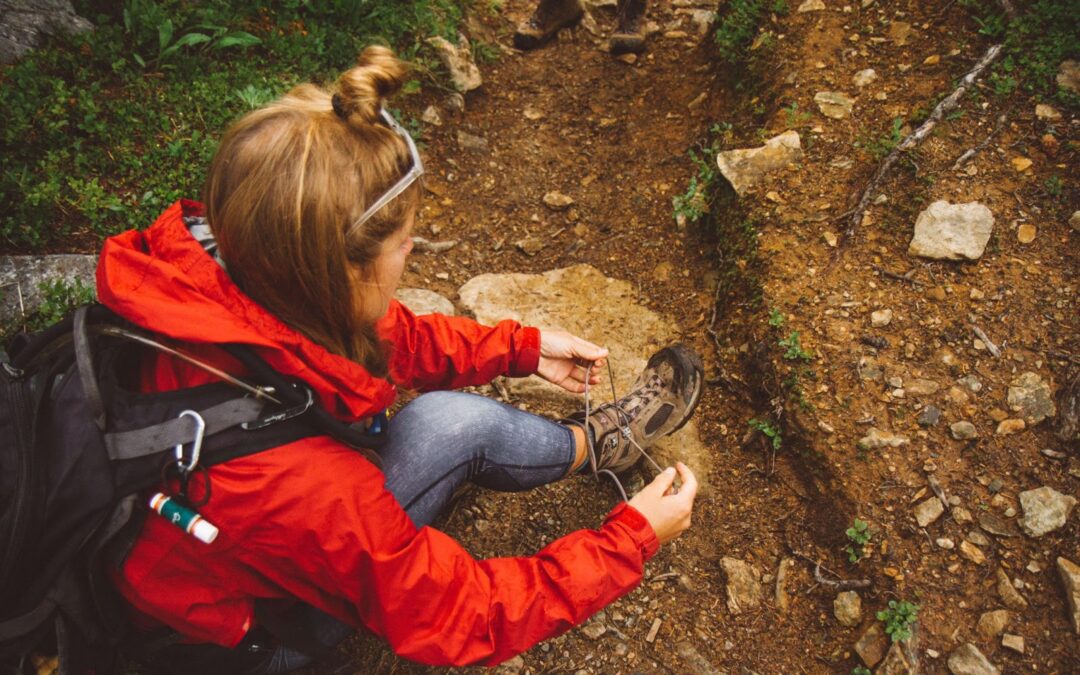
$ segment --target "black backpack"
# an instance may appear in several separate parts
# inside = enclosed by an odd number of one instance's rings
[[[313,435],[330,435],[374,457],[370,451],[385,442],[385,423],[379,434],[338,422],[317,404],[307,386],[285,379],[244,345],[220,345],[251,373],[242,380],[217,372],[225,381],[182,390],[144,395],[136,390],[141,346],[164,351],[209,369],[152,334],[142,331],[100,305],[83,306],[61,322],[37,334],[17,337],[0,360],[0,674],[34,672],[28,655],[39,648],[59,655],[60,674],[113,673],[130,633],[124,605],[104,573],[106,565],[120,565],[150,508],[139,496],[169,478],[186,494],[189,481],[200,484],[200,498],[210,498],[212,488],[204,468]],[[191,495],[179,494],[172,502],[198,509]],[[196,464],[196,441],[201,443]]]

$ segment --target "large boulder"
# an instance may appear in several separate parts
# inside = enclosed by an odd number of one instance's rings
[[[484,274],[470,280],[459,289],[459,305],[482,323],[490,325],[507,318],[546,329],[562,329],[609,349],[616,390],[619,396],[626,394],[651,354],[675,340],[671,322],[636,302],[637,293],[629,282],[606,277],[591,266],[583,264],[539,274]],[[506,380],[510,393],[524,400],[532,411],[555,417],[565,416],[584,407],[582,397],[568,392],[537,377]],[[678,459],[689,465],[703,481],[711,462],[707,451],[700,441],[696,425],[693,419],[679,431],[657,444],[650,454],[662,467]],[[590,390],[590,402],[594,405],[610,400],[609,376],[604,371],[602,385]]]
[[[94,27],[90,22],[76,14],[69,0],[0,0],[0,64],[10,64],[22,57],[25,53],[36,47],[47,37],[63,34],[76,34],[90,30]]]
[[[437,313],[451,316],[455,314],[454,304],[450,300],[439,294],[430,290],[415,288],[400,288],[394,297],[407,307],[414,313],[418,315]]]
[[[966,259],[975,260],[981,256],[991,235],[994,222],[993,214],[987,207],[977,202],[954,204],[940,200],[933,203],[917,217],[913,238],[909,245],[908,254],[935,259],[956,260]]]

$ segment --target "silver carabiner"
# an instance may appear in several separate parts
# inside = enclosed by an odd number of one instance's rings
[[[176,461],[179,471],[183,474],[187,474],[196,468],[199,462],[201,451],[201,447],[205,433],[206,425],[205,421],[198,412],[191,410],[186,410],[180,413],[179,418],[188,417],[192,417],[195,421],[196,425],[195,436],[192,446],[191,461],[186,465],[184,461],[184,456],[183,443],[177,444],[174,451]]]

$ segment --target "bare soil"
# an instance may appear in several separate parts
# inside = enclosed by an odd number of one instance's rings
[[[1078,672],[1080,656],[1054,559],[1080,557],[1080,514],[1044,538],[992,536],[979,565],[933,543],[944,536],[959,544],[977,527],[947,513],[925,529],[917,527],[911,507],[930,495],[931,475],[977,519],[988,512],[1014,524],[1018,492],[1048,485],[1067,495],[1080,493],[1077,448],[1056,435],[1063,412],[1013,435],[996,435],[1010,381],[1024,371],[1036,371],[1059,392],[1077,386],[1077,234],[1067,223],[1077,204],[1075,119],[1050,123],[1034,118],[1034,100],[1020,93],[996,98],[985,86],[892,174],[853,240],[830,246],[878,163],[864,147],[920,108],[929,110],[986,48],[959,3],[900,1],[778,16],[767,22],[772,42],[751,74],[721,69],[709,38],[699,45],[681,2],[652,2],[649,17],[667,31],[679,19],[688,37],[654,36],[636,64],[622,63],[600,49],[614,17],[598,12],[600,36],[579,27],[538,52],[505,54],[482,69],[485,81],[459,116],[442,109],[444,125],[425,128],[428,197],[416,230],[421,237],[462,242],[446,253],[417,256],[403,283],[454,296],[459,285],[481,272],[539,272],[583,262],[636,285],[642,303],[672,319],[681,338],[704,353],[710,384],[697,414],[703,442],[714,452],[709,495],[699,500],[693,528],[647,565],[646,582],[599,617],[609,631],[593,640],[580,629],[536,647],[505,667],[511,672],[848,673],[861,664],[852,646],[892,598],[920,604],[917,651],[922,672],[946,672],[945,657],[958,646],[971,641],[1003,671]],[[575,528],[594,527],[617,500],[611,487],[577,478],[519,496],[470,491],[439,524],[478,557],[528,554]],[[725,148],[750,147],[791,127],[799,130],[807,156],[758,192],[736,199],[725,187],[714,190],[712,211],[701,223],[677,224],[671,205],[695,170],[686,152],[711,137],[716,123],[733,125],[720,139]],[[994,235],[980,261],[952,264],[911,257],[906,253],[916,215],[936,199],[983,202],[995,213]],[[1020,655],[975,632],[980,614],[1003,606],[995,587],[998,566],[1022,584],[1029,608],[1012,614],[1007,632],[1024,636],[1027,651]],[[726,606],[724,556],[749,562],[763,577],[763,606],[735,616]],[[844,579],[867,578],[860,626],[843,628],[832,615],[836,590],[815,580],[813,560]],[[442,672],[401,661],[373,637],[361,636],[344,646],[359,672]],[[512,0],[500,14],[471,18],[472,38],[505,45],[533,3]],[[857,98],[852,118],[836,120],[822,116],[812,100],[817,91],[844,91]],[[848,563],[844,531],[858,516],[874,533],[865,559]],[[860,452],[855,443],[872,426],[911,438],[900,448]],[[796,329],[813,360],[799,367],[775,343]],[[777,452],[746,424],[752,418],[776,420],[785,440]],[[957,157],[987,137],[1003,112],[1008,120],[964,172],[950,170]],[[777,606],[773,581],[784,558],[794,560],[787,576],[788,608]],[[889,39],[881,19],[906,21],[915,27],[905,46]],[[914,379],[933,380],[940,391],[919,397],[898,391]],[[976,425],[977,439],[954,441],[948,425],[964,419]],[[926,403],[943,410],[940,424],[923,429],[915,420]],[[541,199],[553,190],[575,199],[569,210],[553,212]],[[859,359],[874,359],[885,371],[880,381],[859,376]],[[851,83],[854,73],[872,66],[880,79],[861,91]],[[975,339],[971,326],[979,326],[1004,352],[996,359]],[[459,147],[459,130],[487,140],[483,152]],[[528,236],[546,244],[532,256],[513,245]],[[1035,241],[1023,245],[1016,234],[1022,222],[1036,225]],[[873,329],[871,311],[892,309],[890,325]],[[974,374],[983,386],[975,393],[956,381]],[[766,323],[773,308],[786,319],[781,329]],[[1053,174],[1065,183],[1056,196],[1045,185]],[[1010,161],[1031,158],[1033,166],[1019,173]],[[1045,457],[1043,448],[1070,454],[1065,460]],[[443,97],[427,95],[414,114]]]

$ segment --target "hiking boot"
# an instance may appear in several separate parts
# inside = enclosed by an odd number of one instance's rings
[[[645,41],[644,18],[647,0],[619,0],[617,12],[617,26],[610,38],[610,52],[614,55],[643,52],[645,48]]]
[[[574,24],[582,17],[584,10],[580,0],[541,0],[532,15],[519,25],[514,35],[514,46],[519,49],[526,50],[535,49],[548,40],[560,29]]]
[[[675,344],[659,351],[651,357],[629,393],[613,403],[607,403],[591,411],[585,431],[592,439],[595,452],[593,471],[607,470],[618,473],[630,468],[642,457],[638,447],[645,449],[682,427],[692,415],[700,397],[703,380],[703,368],[700,356],[682,344]],[[571,416],[569,421],[581,424],[586,421],[583,411]]]

